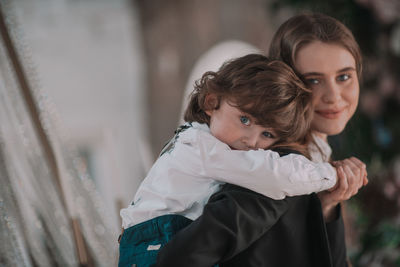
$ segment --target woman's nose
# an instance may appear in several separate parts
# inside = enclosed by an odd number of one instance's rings
[[[340,99],[341,95],[341,89],[339,85],[338,85],[336,81],[331,81],[326,83],[324,88],[323,91],[322,100],[326,103],[334,103]]]

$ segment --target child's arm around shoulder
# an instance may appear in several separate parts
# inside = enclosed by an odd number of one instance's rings
[[[233,150],[227,145],[216,138],[209,133],[204,131],[198,131],[189,138],[181,138],[180,150],[176,155],[183,162],[188,161],[187,155],[192,154],[196,154],[196,158],[190,161],[198,163],[198,175],[207,178],[211,178],[223,182],[234,184],[249,189],[266,196],[275,199],[282,199],[288,196],[292,196],[308,194],[325,190],[334,186],[336,182],[336,170],[328,163],[315,163],[301,155],[292,153],[282,156],[277,152],[270,150],[252,150],[248,151],[238,150]]]

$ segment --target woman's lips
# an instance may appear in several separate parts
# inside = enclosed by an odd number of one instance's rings
[[[337,109],[335,110],[316,110],[315,112],[319,115],[327,119],[335,119],[339,118],[343,111],[343,109]]]

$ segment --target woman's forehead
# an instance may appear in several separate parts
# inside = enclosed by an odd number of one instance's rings
[[[356,66],[355,60],[352,54],[344,46],[332,43],[325,43],[316,41],[306,45],[299,50],[296,55],[295,62],[295,66],[298,71],[302,74],[309,73],[316,73],[339,72],[340,70],[352,68],[355,70]]]

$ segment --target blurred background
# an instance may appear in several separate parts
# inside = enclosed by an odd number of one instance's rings
[[[351,261],[354,266],[400,266],[400,1],[395,0],[163,0],[1,0],[0,74],[0,266],[116,266],[120,225],[119,210],[130,203],[138,186],[163,146],[170,138],[181,119],[182,108],[195,80],[206,70],[216,70],[224,60],[254,51],[267,52],[272,37],[279,25],[291,16],[303,11],[318,11],[339,19],[352,30],[362,49],[364,65],[359,108],[344,133],[330,138],[336,160],[355,155],[367,164],[370,183],[345,205],[346,240]]]

